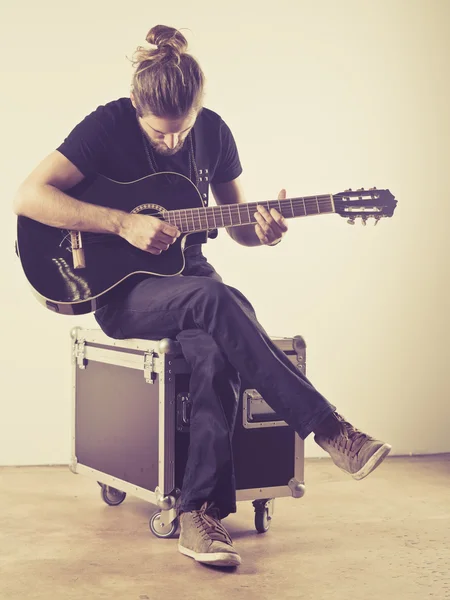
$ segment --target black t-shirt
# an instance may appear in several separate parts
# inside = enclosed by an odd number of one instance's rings
[[[100,174],[120,182],[131,182],[153,173],[146,153],[141,131],[136,116],[136,111],[129,98],[121,98],[99,107],[83,119],[70,133],[57,150],[69,160],[88,178]],[[194,151],[196,147],[196,137],[200,129],[207,139],[203,140],[208,152],[209,181],[214,184],[228,182],[241,175],[242,169],[235,141],[229,128],[219,115],[211,110],[203,108],[192,131]],[[159,171],[170,171],[180,173],[189,177],[189,144],[185,143],[180,151],[170,157],[153,153]],[[182,274],[209,276],[220,278],[202,254],[200,244],[189,247],[185,253],[186,267]]]
[[[122,98],[99,107],[80,122],[57,149],[87,177],[98,173],[120,182],[134,181],[152,173],[147,157],[135,110],[129,98]],[[211,183],[223,183],[233,180],[241,174],[242,170],[236,145],[230,129],[218,114],[204,107],[198,117],[202,122],[202,129],[207,135],[207,145],[209,153],[209,174]],[[173,156],[156,155],[157,170],[177,172],[189,176],[189,164],[188,147],[186,142],[182,149]],[[195,149],[195,126],[192,137]]]

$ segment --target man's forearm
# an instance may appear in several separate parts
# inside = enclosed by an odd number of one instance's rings
[[[40,222],[52,226],[77,231],[85,231],[120,234],[123,226],[123,220],[127,216],[126,212],[99,206],[79,201],[69,196],[52,185],[24,185],[18,190],[13,207],[16,214],[23,215]]]

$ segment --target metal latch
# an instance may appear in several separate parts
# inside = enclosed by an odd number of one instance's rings
[[[86,358],[85,345],[85,341],[79,341],[74,344],[74,358],[77,364],[80,369],[85,369],[86,367]]]
[[[147,383],[153,384],[156,378],[155,365],[155,359],[156,353],[152,351],[144,353],[144,376]]]

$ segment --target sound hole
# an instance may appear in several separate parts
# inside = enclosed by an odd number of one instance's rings
[[[133,208],[132,214],[141,214],[158,218],[161,220],[166,220],[166,216],[167,212],[164,208],[158,205],[152,204],[144,204],[137,206],[134,210]]]

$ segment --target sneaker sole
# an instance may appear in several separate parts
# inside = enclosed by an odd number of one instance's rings
[[[359,480],[363,479],[377,468],[390,452],[392,447],[386,443],[378,449],[370,458],[366,463],[358,472],[351,474],[354,479]]]
[[[182,554],[192,558],[198,562],[214,566],[229,567],[237,566],[241,564],[241,560],[240,556],[236,554],[223,552],[221,553],[199,553],[179,545],[178,549]]]

